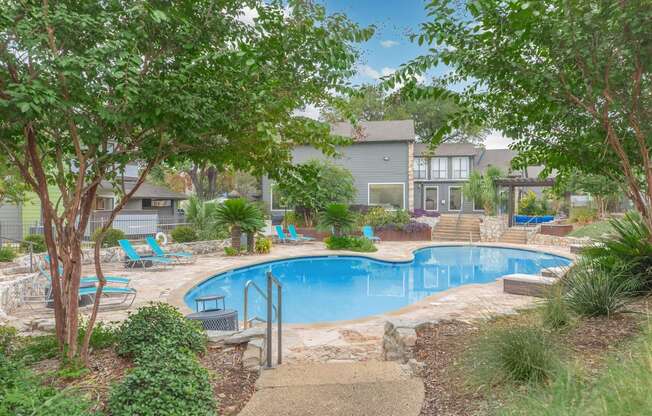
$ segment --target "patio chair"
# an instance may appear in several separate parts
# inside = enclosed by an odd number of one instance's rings
[[[156,256],[140,256],[136,251],[128,240],[123,239],[118,241],[120,246],[125,253],[128,259],[125,263],[125,267],[133,268],[139,264],[142,268],[146,268],[148,265],[152,265],[156,264],[163,265],[172,263],[172,260],[168,258]]]
[[[291,237],[296,240],[301,241],[314,241],[315,239],[311,237],[306,237],[298,234],[294,225],[295,224],[289,224],[288,226],[288,230]]]
[[[281,243],[294,242],[296,242],[295,243],[299,241],[298,239],[291,236],[288,237],[284,232],[281,225],[276,225],[275,228],[276,233],[278,238]]]
[[[179,263],[181,259],[188,259],[192,260],[192,253],[186,252],[171,252],[167,253],[161,248],[156,239],[152,236],[147,236],[146,241],[152,250],[152,251],[157,257],[166,258],[171,258]]]
[[[125,277],[111,276],[105,276],[106,283],[112,283],[122,285],[129,286],[131,279]],[[99,277],[90,275],[92,276],[81,276],[80,283],[99,283]],[[40,262],[37,262],[37,266],[41,274],[49,281],[51,281],[51,277],[50,273],[46,270]],[[47,254],[44,258],[47,264],[49,264],[50,260],[49,256]],[[63,275],[63,267],[59,264],[59,273]]]
[[[372,227],[368,225],[367,225],[362,228],[363,234],[364,237],[372,241],[379,242],[382,240],[378,237],[374,235],[374,232]]]

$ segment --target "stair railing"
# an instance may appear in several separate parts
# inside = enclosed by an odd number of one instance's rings
[[[263,322],[266,323],[266,368],[272,368],[272,321],[277,320],[277,364],[282,364],[282,285],[273,275],[269,270],[266,275],[267,287],[266,295],[253,280],[247,281],[244,288],[244,324],[245,329],[251,326],[253,321]],[[266,300],[266,319],[255,316],[250,319],[248,316],[248,304],[249,299],[248,292],[250,287],[254,287],[259,294]],[[273,298],[273,289],[275,285],[277,289],[277,305],[274,305]]]

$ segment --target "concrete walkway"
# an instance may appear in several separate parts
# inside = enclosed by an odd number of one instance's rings
[[[396,362],[368,361],[352,363],[325,363],[283,365],[273,370],[264,370],[256,385],[257,390],[239,416],[405,416],[419,415],[424,397],[424,387],[422,381],[409,375]]]

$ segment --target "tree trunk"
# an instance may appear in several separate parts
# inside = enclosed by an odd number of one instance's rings
[[[240,251],[241,233],[241,227],[236,225],[233,225],[231,229],[231,244],[232,248],[236,250],[239,254]]]
[[[252,232],[248,232],[247,235],[247,251],[250,255],[251,254],[254,252],[255,240],[255,234]]]

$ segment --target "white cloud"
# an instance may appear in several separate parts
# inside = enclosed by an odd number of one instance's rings
[[[368,77],[375,80],[379,80],[382,77],[388,76],[392,74],[396,71],[394,68],[386,67],[381,68],[383,69],[378,70],[368,65],[361,65],[359,68],[359,73],[364,76]]]
[[[254,23],[254,19],[258,17],[259,15],[257,9],[249,7],[250,6],[244,6],[242,10],[242,12],[237,19],[244,23],[249,25],[253,25]]]
[[[391,48],[391,47],[399,45],[399,42],[391,40],[383,40],[379,42],[383,48]]]
[[[512,142],[512,140],[502,134],[502,132],[493,130],[489,133],[485,139],[484,144],[487,149],[506,149]]]

